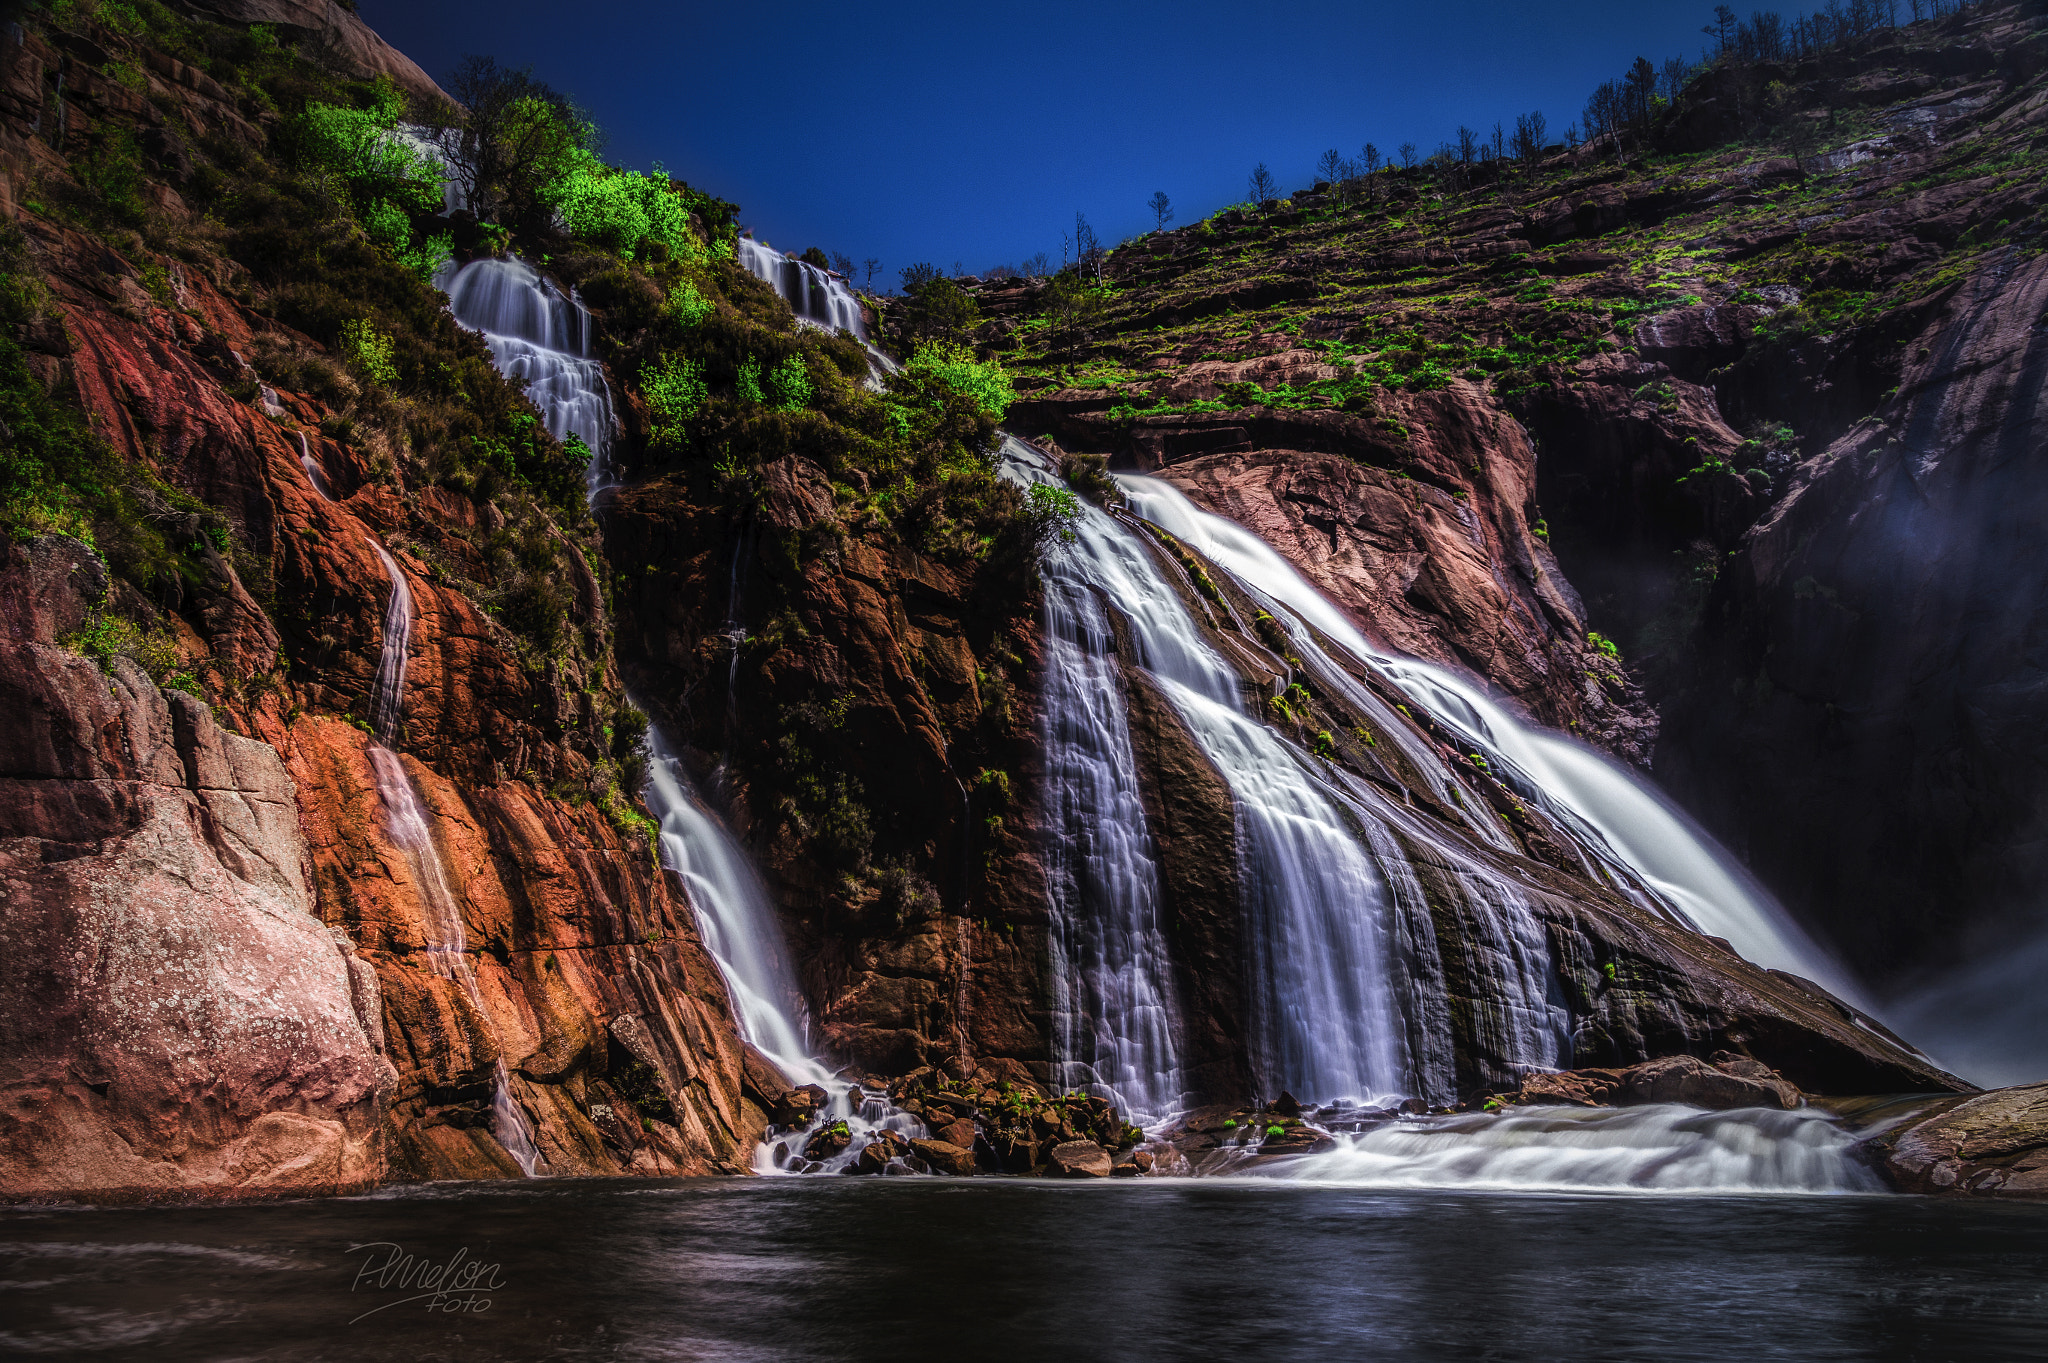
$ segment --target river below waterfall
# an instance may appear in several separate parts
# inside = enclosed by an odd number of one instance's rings
[[[1364,1359],[1925,1360],[2031,1358],[2048,1332],[2048,1209],[1878,1196],[1710,1196],[1513,1194],[1311,1186],[1266,1179],[1103,1182],[846,1178],[445,1184],[344,1200],[167,1209],[11,1210],[0,1221],[0,1352],[12,1356],[180,1359],[845,1359],[1107,1360],[1347,1357]],[[454,1262],[451,1293],[422,1296],[421,1272]]]

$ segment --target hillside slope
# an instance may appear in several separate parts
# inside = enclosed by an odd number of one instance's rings
[[[1364,190],[1326,186],[1128,242],[1107,256],[1096,316],[1055,316],[1041,283],[977,282],[981,340],[1038,377],[1016,418],[1019,428],[1160,476],[1264,534],[1393,648],[1470,670],[1528,713],[1646,766],[1874,984],[1896,999],[1925,971],[2040,939],[2038,680],[2029,652],[2040,554],[2024,541],[2041,478],[2043,170],[2048,168],[2048,17],[2033,3],[1989,5],[1875,34],[1795,65],[1720,63],[1695,78],[1642,145],[1590,145],[1536,164],[1382,172]]]

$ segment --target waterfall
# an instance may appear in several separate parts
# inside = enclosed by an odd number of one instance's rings
[[[489,1017],[466,945],[466,929],[416,787],[393,748],[401,721],[413,608],[411,594],[402,572],[384,546],[371,541],[391,583],[391,594],[384,617],[379,662],[372,689],[371,725],[375,738],[366,747],[380,801],[388,818],[390,839],[406,857],[419,889],[430,967],[437,974],[458,984],[487,1028]],[[494,1062],[492,1132],[528,1178],[545,1169],[525,1116],[511,1098],[508,1069],[501,1054]]]
[[[1186,1105],[1175,1031],[1178,1021],[1160,911],[1158,875],[1126,722],[1127,709],[1104,607],[1067,555],[1054,555],[1045,568],[1046,679],[1044,700],[1048,803],[1054,835],[1048,857],[1059,1084],[1105,1095],[1140,1125],[1159,1122]]]
[[[451,312],[461,325],[481,333],[501,374],[525,385],[527,396],[542,413],[548,430],[558,441],[577,436],[591,453],[586,482],[592,492],[602,486],[616,422],[612,400],[599,362],[591,356],[592,329],[588,311],[572,292],[565,294],[522,261],[486,258],[458,267],[446,266],[436,280],[448,297]]]
[[[817,1084],[829,1098],[814,1127],[844,1120],[856,1139],[823,1169],[834,1172],[852,1163],[869,1134],[884,1128],[915,1135],[920,1125],[878,1096],[860,1095],[811,1052],[801,1018],[800,990],[771,900],[742,849],[701,803],[664,735],[649,725],[650,780],[644,796],[659,828],[658,845],[663,865],[681,879],[704,941],[726,985],[742,1038],[760,1050],[795,1084]],[[440,280],[458,322],[484,333],[497,367],[509,377],[529,379],[528,395],[542,412],[552,433],[581,435],[594,453],[588,488],[596,494],[612,427],[613,402],[600,365],[589,357],[594,332],[587,309],[520,260],[484,259],[445,273]],[[755,1153],[756,1172],[777,1173],[791,1161],[787,1142],[765,1143]]]
[[[1580,835],[1578,841],[1610,865],[1614,886],[1694,930],[1725,938],[1739,954],[1758,964],[1810,978],[1854,1002],[1857,994],[1846,973],[1693,824],[1654,791],[1605,757],[1566,739],[1537,731],[1512,718],[1476,685],[1433,665],[1384,653],[1371,645],[1349,618],[1264,541],[1224,518],[1200,511],[1171,485],[1149,477],[1119,476],[1136,512],[1182,540],[1249,587],[1284,605],[1360,665],[1385,677],[1488,760],[1516,792]]]
[[[779,252],[766,243],[742,235],[737,242],[738,263],[772,287],[800,321],[831,331],[844,329],[858,339],[866,340],[861,306],[846,279],[814,265]]]
[[[394,743],[401,717],[413,613],[411,594],[401,571],[384,546],[370,539],[392,587],[384,618],[379,660],[372,687],[370,724],[379,743]]]
[[[1240,677],[1207,645],[1143,539],[1098,508],[1083,504],[1072,543],[1051,551],[1047,574],[1068,577],[1112,603],[1127,623],[1137,666],[1144,668],[1233,791],[1245,902],[1244,940],[1253,1004],[1252,1058],[1258,1081],[1268,1092],[1287,1090],[1309,1100],[1367,1105],[1414,1091],[1414,1078],[1389,960],[1395,931],[1389,887],[1307,757],[1243,711]],[[1056,482],[1037,452],[1010,437],[1005,444],[1005,470],[1020,481]],[[1143,1018],[1114,1015],[1096,1020],[1103,1029],[1125,1036]],[[1165,957],[1154,928],[1151,945],[1135,958]],[[1082,905],[1065,905],[1060,915],[1080,912]]]

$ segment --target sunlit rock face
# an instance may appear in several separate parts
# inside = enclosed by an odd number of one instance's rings
[[[393,1081],[374,971],[317,918],[295,786],[273,747],[219,729],[207,707],[181,692],[164,693],[124,658],[109,678],[92,661],[53,646],[56,634],[75,630],[106,581],[95,557],[71,540],[47,539],[11,548],[0,581],[0,704],[11,717],[0,741],[0,951],[9,981],[0,992],[0,1049],[7,1056],[0,1096],[0,1196],[126,1200],[211,1194],[296,1195],[360,1190],[385,1176],[379,1124]]]

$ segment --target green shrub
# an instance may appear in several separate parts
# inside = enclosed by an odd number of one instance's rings
[[[671,288],[668,298],[669,313],[680,326],[686,329],[694,328],[716,310],[714,303],[704,298],[694,283],[686,279]]]
[[[799,410],[809,404],[813,395],[813,389],[803,353],[790,354],[770,372],[767,378],[767,392],[774,405],[785,410]]]
[[[387,386],[396,382],[398,375],[393,359],[393,341],[389,336],[375,329],[368,320],[358,318],[342,324],[338,343],[342,351],[355,365],[366,379]]]
[[[935,342],[918,347],[907,367],[914,374],[931,379],[968,397],[993,420],[1000,422],[1015,399],[1015,392],[1009,377],[998,360],[976,361],[966,346],[945,342]]]
[[[653,420],[655,442],[664,446],[677,447],[684,443],[683,425],[703,408],[709,396],[701,362],[671,353],[663,356],[641,376],[641,389]]]
[[[593,154],[581,148],[569,153],[569,166],[545,193],[544,200],[560,212],[572,236],[630,256],[648,242],[658,242],[673,255],[687,257],[698,254],[685,202],[657,163],[654,173],[645,175],[608,166]]]
[[[1025,516],[1030,527],[1032,542],[1042,551],[1054,543],[1073,543],[1076,537],[1075,526],[1081,515],[1081,502],[1072,491],[1043,484],[1033,484],[1026,495]]]

